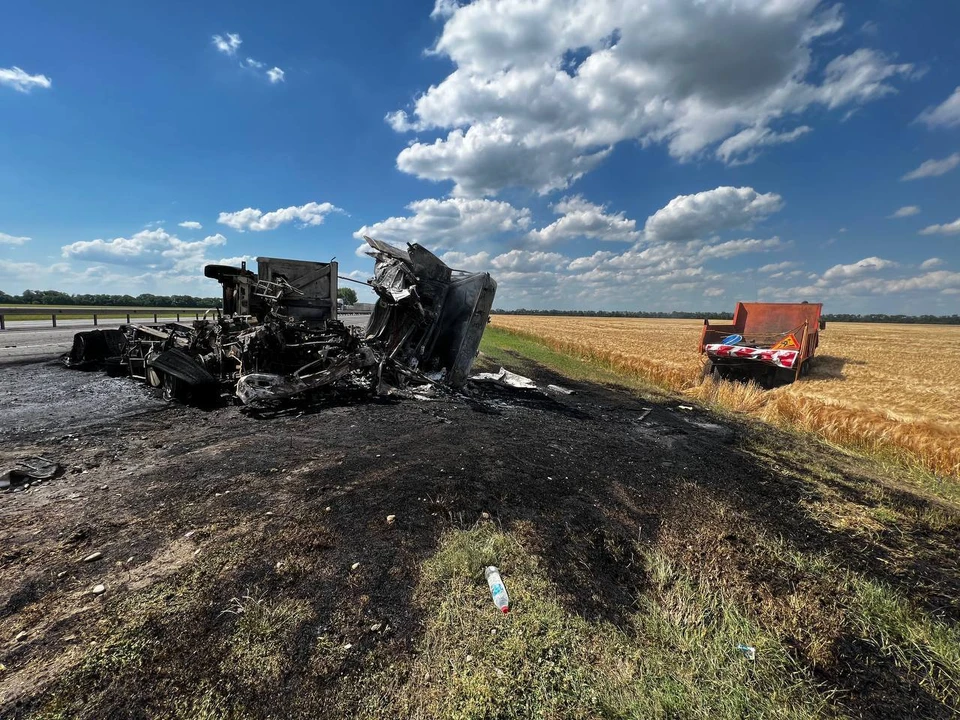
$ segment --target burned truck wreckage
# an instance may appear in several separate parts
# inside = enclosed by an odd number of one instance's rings
[[[466,382],[489,316],[497,285],[489,274],[453,270],[420,244],[411,244],[406,251],[365,236],[375,263],[374,277],[368,282],[379,297],[365,330],[347,327],[337,319],[337,264],[259,257],[257,274],[243,267],[206,265],[204,275],[222,283],[223,311],[210,310],[204,318],[189,323],[127,324],[116,330],[77,332],[71,352],[63,356],[65,366],[79,368],[103,368],[112,376],[131,376],[162,390],[164,397],[197,404],[212,403],[224,393],[235,395],[244,405],[257,407],[349,389],[384,395],[429,386],[456,390]]]

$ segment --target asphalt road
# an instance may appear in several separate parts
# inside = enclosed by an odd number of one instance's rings
[[[22,321],[8,322],[5,330],[0,331],[0,364],[42,361],[52,359],[70,350],[74,334],[79,331],[96,329],[91,320],[58,320],[58,326],[53,329],[48,318],[45,322],[32,321]],[[362,327],[366,325],[370,315],[341,315],[340,320],[349,326]],[[120,322],[100,320],[99,329],[118,327]],[[162,322],[173,322],[175,318],[157,318]]]

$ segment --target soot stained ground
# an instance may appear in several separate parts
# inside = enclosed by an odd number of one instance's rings
[[[422,631],[420,610],[412,599],[420,563],[431,555],[444,528],[470,526],[486,514],[506,528],[521,522],[532,528],[536,550],[570,611],[625,627],[646,582],[636,545],[659,547],[727,589],[755,615],[773,614],[795,584],[785,561],[760,550],[762,538],[776,538],[801,553],[828,552],[848,568],[888,583],[955,624],[960,615],[957,526],[864,536],[857,528],[832,525],[816,510],[827,494],[868,509],[873,479],[840,455],[761,425],[732,422],[678,400],[570,381],[530,364],[520,368],[543,385],[554,383],[576,390],[569,396],[478,386],[472,399],[367,401],[346,397],[317,407],[251,416],[232,406],[206,410],[156,403],[137,414],[135,401],[146,391],[131,383],[114,386],[121,412],[80,414],[52,407],[42,424],[17,411],[18,424],[6,424],[0,462],[34,454],[56,458],[66,473],[27,492],[0,496],[0,521],[7,532],[0,553],[0,632],[7,639],[26,629],[26,638],[0,646],[0,716],[26,717],[55,698],[75,704],[78,683],[95,702],[85,716],[152,717],[178,687],[220,682],[250,707],[275,715],[334,712],[323,706],[307,707],[298,688],[305,680],[340,691],[372,667],[405,667]],[[947,710],[895,666],[869,659],[847,628],[832,626],[829,588],[822,588],[824,608],[793,641],[795,652],[840,699],[841,706],[860,717],[888,717],[895,706],[903,716],[946,717]],[[290,633],[288,663],[268,688],[224,675],[221,657],[207,650],[228,644],[232,599],[267,596],[296,599],[311,610]],[[137,661],[112,670],[76,668],[78,654],[145,605],[165,607],[136,628]],[[352,650],[318,671],[309,662],[318,634]],[[809,635],[827,632],[834,641],[826,658],[809,657]],[[922,511],[936,504],[905,489],[890,488]],[[807,461],[813,458],[831,471],[811,482]],[[20,371],[56,378],[58,368],[23,366]],[[96,383],[118,381],[64,372]],[[89,593],[100,582],[108,589],[98,597]],[[96,550],[103,559],[86,563],[81,560]]]

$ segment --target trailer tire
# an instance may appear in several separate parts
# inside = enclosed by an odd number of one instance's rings
[[[705,379],[708,376],[714,374],[716,367],[712,360],[707,359],[703,367],[701,377],[701,381]]]

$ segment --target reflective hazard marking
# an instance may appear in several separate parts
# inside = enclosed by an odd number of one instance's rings
[[[799,349],[800,345],[796,337],[793,333],[789,333],[788,335],[772,347],[771,349],[776,350]]]

